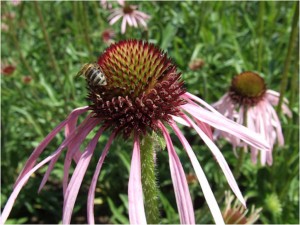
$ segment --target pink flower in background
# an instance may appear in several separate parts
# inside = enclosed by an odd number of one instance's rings
[[[115,43],[114,42],[113,38],[115,37],[115,33],[114,30],[110,29],[106,29],[102,32],[101,37],[102,35],[102,41],[106,43],[108,45],[113,44],[111,43]]]
[[[135,5],[130,5],[126,3],[124,2],[126,1],[119,1],[119,3],[122,7],[121,8],[113,9],[111,14],[109,17],[109,24],[112,25],[122,18],[121,31],[124,34],[126,31],[126,24],[130,25],[128,26],[138,27],[138,23],[139,24],[146,28],[147,27],[147,23],[146,22],[150,17],[150,16],[142,12],[137,10],[138,7]]]
[[[23,83],[26,84],[30,84],[32,81],[32,77],[30,76],[23,76],[22,79]]]
[[[9,76],[13,74],[16,69],[16,66],[8,63],[6,62],[1,62],[1,74],[5,76]]]
[[[266,90],[266,86],[264,80],[258,74],[251,72],[245,72],[238,75],[232,80],[232,84],[228,93],[221,97],[221,99],[213,105],[218,111],[231,120],[233,120],[240,124],[246,124],[247,127],[257,133],[261,134],[267,141],[272,150],[277,138],[279,146],[284,146],[284,139],[279,118],[273,106],[277,106],[279,99],[279,93],[271,90]],[[233,146],[235,151],[235,147],[242,147],[246,148],[248,144],[242,141],[237,137],[221,131],[216,131],[215,135],[216,137],[221,136],[228,140]],[[260,160],[262,165],[266,164],[271,165],[273,160],[272,155],[272,151],[260,151]],[[250,146],[251,152],[251,158],[253,163],[257,163],[258,151],[257,147]],[[282,107],[283,113],[291,117],[291,112],[287,105],[287,101],[285,98]]]
[[[111,9],[112,7],[112,3],[111,5],[110,1],[104,0],[100,0],[100,5],[101,5],[103,9]]]
[[[20,4],[21,4],[21,0],[11,0],[11,3],[16,6]]]
[[[169,164],[180,220],[184,224],[195,224],[195,219],[193,206],[185,173],[172,141],[168,128],[173,131],[181,143],[191,162],[209,208],[216,223],[224,224],[221,212],[207,179],[199,162],[189,143],[177,125],[178,123],[196,131],[200,137],[208,147],[221,168],[232,190],[244,206],[245,202],[231,171],[221,152],[212,140],[211,126],[228,133],[259,149],[268,150],[268,145],[260,136],[246,128],[226,118],[201,99],[185,91],[181,75],[166,54],[151,44],[141,41],[133,40],[129,41],[122,41],[112,45],[100,56],[97,64],[84,65],[88,88],[90,105],[76,109],[44,139],[31,155],[25,165],[15,184],[13,192],[7,202],[2,214],[1,223],[5,222],[19,193],[32,174],[48,162],[49,166],[41,183],[39,191],[43,188],[55,164],[64,150],[65,150],[63,187],[64,199],[62,224],[70,224],[71,216],[80,187],[92,157],[100,157],[92,180],[88,191],[87,214],[88,223],[94,224],[94,202],[96,185],[104,161],[114,139],[118,136],[122,136],[125,141],[133,140],[133,147],[128,187],[128,205],[130,224],[147,224],[145,213],[141,176],[140,143],[145,135],[153,131],[163,135],[165,141],[169,158]],[[54,153],[37,163],[38,159],[50,141],[64,128],[65,130],[65,139]],[[101,156],[94,156],[94,151],[99,139],[104,131],[111,135],[106,143],[100,143],[104,146]],[[86,147],[84,151],[80,151],[80,147],[87,136],[94,128],[98,131]],[[70,180],[69,179],[70,168],[73,161],[77,164]],[[87,113],[82,123],[76,124],[79,116]]]

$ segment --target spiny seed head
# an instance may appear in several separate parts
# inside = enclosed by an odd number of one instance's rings
[[[148,131],[157,129],[157,121],[167,122],[171,117],[171,115],[176,115],[180,114],[179,106],[185,103],[180,97],[185,91],[183,87],[183,82],[180,80],[181,74],[177,72],[176,67],[167,56],[164,52],[161,51],[153,45],[142,41],[132,40],[125,40],[112,45],[107,49],[103,53],[99,58],[98,63],[106,78],[107,85],[99,86],[88,83],[88,91],[89,89],[88,99],[92,102],[90,106],[95,113],[95,117],[102,118],[105,126],[123,134],[126,139],[133,131],[144,134]]]
[[[256,105],[263,97],[266,91],[266,85],[263,78],[261,77],[257,74],[253,72],[247,71],[249,72],[244,72],[234,77],[229,91],[229,94],[232,100],[236,103],[241,105],[250,106]]]

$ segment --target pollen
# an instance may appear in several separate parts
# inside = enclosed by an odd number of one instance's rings
[[[250,106],[256,105],[263,97],[266,91],[266,85],[263,78],[257,74],[253,72],[248,71],[240,74],[234,77],[229,91],[229,94],[232,100],[236,103],[241,105]]]
[[[143,133],[144,134],[148,131],[157,130],[158,121],[168,122],[172,115],[179,115],[180,111],[179,106],[186,102],[179,96],[185,93],[181,79],[181,73],[178,72],[176,67],[163,51],[159,50],[155,45],[146,42],[134,40],[125,40],[112,45],[107,49],[103,53],[98,59],[98,63],[106,79],[107,84],[102,86],[94,86],[87,83],[89,92],[88,99],[91,103],[90,106],[94,112],[94,116],[102,119],[104,124],[107,128],[115,130],[123,135],[124,138],[128,138],[133,132]]]

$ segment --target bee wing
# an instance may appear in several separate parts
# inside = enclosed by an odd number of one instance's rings
[[[85,72],[89,66],[89,64],[87,63],[85,64],[80,68],[79,72],[75,75],[75,79],[76,79],[82,75],[84,75]]]

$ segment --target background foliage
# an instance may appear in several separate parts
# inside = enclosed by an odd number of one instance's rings
[[[102,32],[109,27],[116,31],[115,41],[126,39],[143,39],[151,42],[168,52],[182,73],[188,91],[197,95],[212,104],[226,92],[233,76],[245,70],[255,71],[264,77],[269,88],[279,92],[289,43],[292,20],[297,2],[197,2],[192,1],[178,2],[135,2],[141,11],[151,15],[147,29],[128,28],[123,36],[120,31],[120,21],[112,26],[108,24],[109,11],[101,7],[99,2],[67,2],[63,1],[43,2],[22,2],[16,6],[8,2],[1,1],[1,21],[9,28],[1,32],[1,64],[15,65],[16,69],[12,74],[1,76],[1,206],[2,208],[12,190],[12,186],[30,153],[46,135],[76,107],[87,105],[85,83],[84,79],[75,80],[74,76],[79,70],[83,63],[96,61],[97,57],[108,46],[102,39]],[[299,150],[298,107],[299,42],[297,34],[297,40],[292,51],[288,73],[288,87],[284,95],[289,99],[293,115],[292,119],[281,118],[286,140],[285,147],[274,149],[274,163],[270,168],[252,164],[248,154],[242,168],[238,183],[244,195],[248,197],[248,206],[264,207],[258,223],[299,223]],[[95,214],[97,223],[128,223],[127,206],[127,186],[132,146],[132,142],[118,139],[113,145],[100,176],[97,189]],[[40,194],[36,193],[45,168],[36,173],[21,192],[10,216],[9,223],[56,223],[61,220],[63,199],[61,182],[63,173],[63,159],[57,165],[46,187]],[[224,193],[229,187],[220,169],[215,162],[211,154],[196,134],[186,129],[185,132],[203,167],[220,205],[224,207]],[[162,223],[178,223],[179,221],[169,170],[166,151],[159,151],[157,170],[159,180]],[[189,185],[193,197],[197,223],[213,223],[202,193],[188,158],[178,149],[184,168],[190,179]],[[97,160],[95,157],[89,168],[78,197],[72,222],[77,223],[86,223],[86,204],[87,192]],[[238,162],[229,144],[221,140],[218,144],[233,171]],[[205,63],[201,70],[193,71],[188,67],[191,60],[201,58]],[[62,140],[64,134],[60,134],[47,149],[45,155],[51,154]],[[107,140],[106,136],[101,139],[95,155],[100,155],[103,144]],[[118,6],[117,2],[112,2],[113,8]],[[27,82],[25,76],[32,80]]]

